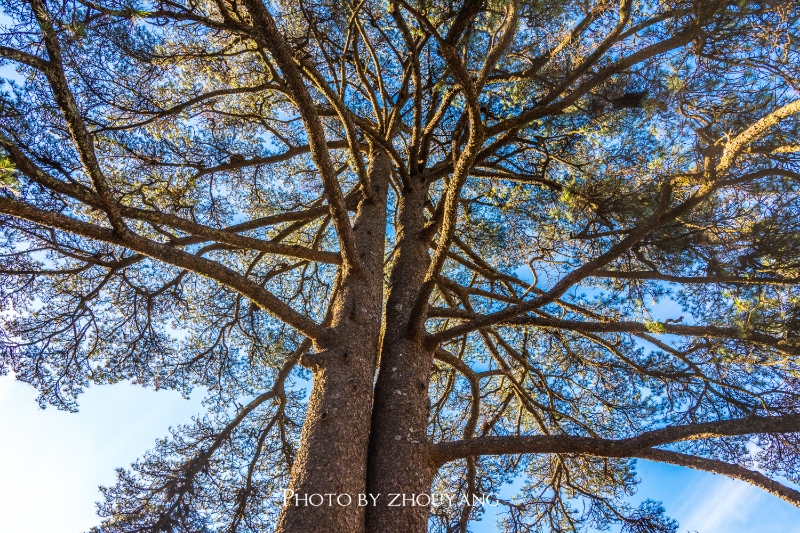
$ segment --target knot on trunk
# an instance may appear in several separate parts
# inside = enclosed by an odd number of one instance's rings
[[[332,361],[335,359],[341,362],[349,362],[351,355],[348,350],[326,350],[318,353],[306,353],[302,355],[299,362],[301,366],[305,367],[312,370],[325,367]]]
[[[306,353],[302,355],[299,361],[299,364],[304,367],[312,370],[324,367],[327,361],[331,356],[329,351],[323,351],[318,353]]]

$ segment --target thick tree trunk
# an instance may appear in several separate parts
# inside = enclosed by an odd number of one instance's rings
[[[375,392],[369,450],[367,491],[374,496],[379,495],[376,506],[367,507],[366,533],[421,533],[426,531],[429,507],[417,505],[416,495],[429,493],[435,469],[428,461],[426,452],[428,413],[428,386],[433,353],[423,348],[419,332],[413,330],[411,317],[430,259],[427,242],[423,235],[425,191],[421,188],[401,199],[398,233],[398,247],[391,277],[385,317],[380,366]]]
[[[346,274],[332,304],[332,319],[333,339],[327,346],[314,346],[318,353],[306,358],[304,364],[313,369],[313,389],[310,397],[299,450],[293,465],[288,495],[289,505],[283,508],[276,531],[282,533],[362,533],[364,528],[364,507],[357,505],[357,495],[365,493],[366,465],[375,364],[380,342],[386,217],[386,197],[390,165],[389,159],[382,152],[372,152],[368,172],[376,202],[363,201],[356,214],[353,231],[363,269],[361,274]],[[349,506],[344,496],[338,503],[336,497],[346,493],[353,500]]]

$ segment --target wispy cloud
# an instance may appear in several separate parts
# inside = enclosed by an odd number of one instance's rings
[[[732,480],[719,476],[710,476],[701,482],[685,488],[677,499],[674,514],[680,523],[680,531],[688,531],[702,533],[726,533],[744,531],[751,531],[783,533],[800,533],[800,524],[796,521],[787,522],[797,510],[760,490],[743,482]],[[773,512],[764,513],[768,509]]]
[[[704,533],[728,532],[732,530],[731,526],[746,520],[753,510],[753,504],[759,495],[751,493],[755,490],[742,483],[737,483],[731,480],[717,478],[692,488],[677,513],[687,517],[681,521],[682,529]]]

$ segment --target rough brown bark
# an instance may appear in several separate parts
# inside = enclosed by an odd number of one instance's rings
[[[332,304],[332,340],[325,346],[315,345],[316,353],[304,357],[304,364],[313,370],[313,385],[299,450],[293,465],[289,489],[299,496],[283,508],[276,532],[322,532],[361,533],[364,524],[363,507],[331,505],[309,506],[303,498],[313,494],[349,494],[355,501],[356,495],[365,493],[366,462],[376,354],[378,350],[382,307],[383,269],[387,181],[390,170],[388,157],[381,153],[372,153],[368,170],[374,195],[374,202],[361,201],[352,227],[364,271],[352,272],[343,279]]]
[[[436,468],[428,461],[426,432],[428,415],[428,386],[433,353],[423,347],[421,332],[413,330],[413,312],[430,259],[427,242],[424,236],[424,204],[427,192],[421,186],[401,200],[398,231],[398,245],[394,267],[391,274],[385,316],[379,373],[375,389],[368,463],[367,492],[374,496],[379,495],[375,506],[367,507],[366,528],[367,533],[422,532],[426,531],[429,508],[409,505],[391,506],[391,494],[402,494],[408,496],[429,492]]]

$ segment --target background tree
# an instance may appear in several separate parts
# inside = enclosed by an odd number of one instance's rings
[[[68,0],[4,1],[0,52],[7,77],[0,103],[3,340],[3,367],[41,391],[40,402],[72,410],[83,386],[127,380],[153,388],[208,389],[208,414],[164,439],[103,492],[101,531],[465,532],[480,510],[461,499],[496,495],[502,482],[518,475],[528,479],[520,499],[503,503],[505,531],[567,531],[618,524],[624,532],[674,531],[677,525],[651,500],[634,509],[625,501],[636,487],[635,459],[644,458],[741,478],[800,506],[800,493],[773,478],[798,479],[800,223],[798,149],[800,7],[794,1],[452,1]],[[274,496],[287,486],[300,494],[451,492],[457,498],[428,507],[351,506],[281,506]],[[307,400],[299,391],[304,380],[314,381]]]

